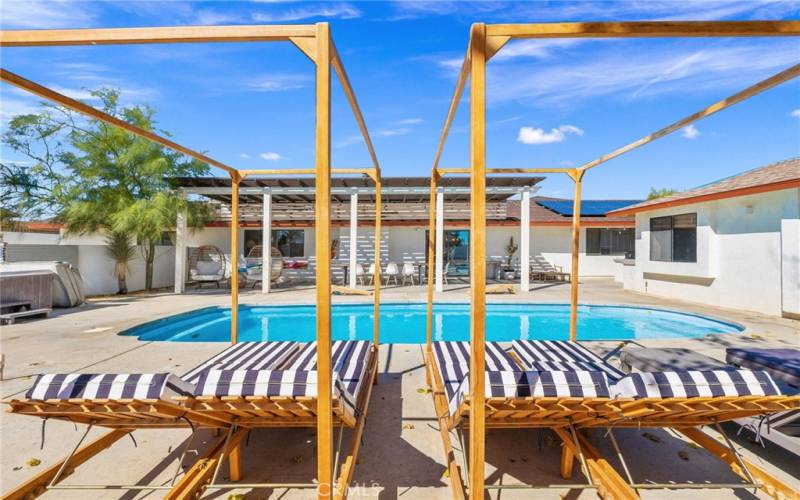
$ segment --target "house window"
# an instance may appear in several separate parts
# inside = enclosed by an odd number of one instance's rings
[[[279,248],[278,249],[284,257],[305,257],[304,244],[304,230],[286,229],[278,229],[271,232],[272,246]]]
[[[650,220],[650,261],[681,262],[697,262],[697,236],[696,232],[697,220],[697,213],[652,218]]]
[[[586,251],[587,255],[624,255],[628,258],[634,258],[634,239],[634,228],[614,229],[616,228],[587,228],[586,233]]]

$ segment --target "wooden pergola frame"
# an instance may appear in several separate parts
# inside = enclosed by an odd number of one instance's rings
[[[479,500],[484,497],[485,481],[485,371],[486,255],[485,189],[487,173],[564,173],[574,181],[572,232],[572,275],[570,309],[569,337],[572,342],[577,340],[578,275],[580,226],[580,204],[582,180],[588,170],[787,81],[800,75],[800,63],[795,65],[650,134],[575,168],[529,168],[499,169],[486,167],[486,63],[512,39],[543,38],[614,38],[800,36],[800,21],[788,21],[716,21],[547,23],[525,24],[490,24],[476,23],[472,25],[468,45],[450,104],[432,166],[428,280],[428,309],[426,359],[432,359],[432,324],[433,312],[432,257],[435,249],[434,234],[435,195],[437,183],[442,176],[455,173],[469,174],[471,179],[470,296],[471,303],[469,393],[472,402],[469,417],[469,476],[467,485],[470,497]],[[465,86],[470,80],[470,169],[447,169],[439,166],[442,153]],[[449,465],[454,496],[464,496],[459,473],[451,460],[452,451],[446,429],[441,432]]]
[[[227,172],[232,179],[231,270],[231,343],[238,341],[238,190],[241,180],[250,176],[314,175],[316,179],[316,321],[318,348],[317,459],[317,479],[320,485],[330,485],[318,488],[320,498],[347,495],[334,489],[331,346],[331,334],[330,179],[332,174],[361,174],[370,177],[376,185],[376,248],[380,250],[381,170],[364,118],[326,22],[309,25],[194,26],[176,27],[0,31],[0,47],[21,47],[99,45],[239,42],[291,42],[315,64],[316,109],[315,142],[316,159],[314,168],[289,170],[265,169],[240,170],[150,131],[137,127],[74,99],[0,68],[0,80],[95,119],[105,122]],[[331,165],[331,67],[338,77],[368,149],[373,167],[333,169]],[[200,490],[208,476],[200,471],[208,470],[207,464],[199,462],[186,474],[199,476],[187,482],[189,489],[179,492],[179,496],[188,495]],[[380,252],[375,251],[377,284],[374,291],[374,346],[379,346]],[[119,431],[113,431],[88,446],[99,452],[119,438]],[[230,460],[233,468],[238,469],[239,444],[231,447]],[[355,463],[355,457],[346,466],[350,471]]]

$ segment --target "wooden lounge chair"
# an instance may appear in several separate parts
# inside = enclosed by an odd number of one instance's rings
[[[800,396],[783,396],[769,374],[763,371],[737,370],[703,370],[640,372],[626,374],[576,342],[558,341],[527,341],[513,342],[514,353],[526,368],[537,370],[564,368],[602,371],[609,378],[611,393],[620,412],[615,415],[604,415],[611,420],[604,425],[598,422],[578,423],[577,427],[654,427],[674,429],[728,463],[734,472],[746,481],[747,486],[757,486],[770,495],[790,497],[794,494],[790,488],[762,469],[744,459],[732,445],[719,424],[740,418],[768,414],[800,408]],[[703,425],[712,425],[725,439],[727,447],[711,438],[697,428]],[[565,446],[562,458],[562,475],[569,476],[574,455]]]
[[[217,369],[203,371],[193,395],[176,398],[193,411],[211,417],[231,419],[235,424],[228,431],[230,437],[239,429],[278,427],[315,427],[317,422],[317,342],[307,343],[281,368],[256,370],[244,369],[235,370]],[[333,491],[336,498],[346,497],[356,462],[366,418],[372,387],[377,375],[377,349],[368,341],[337,341],[332,343],[331,358],[333,373],[332,396],[333,426],[340,426],[340,433],[346,427],[354,429],[348,453],[344,459]],[[294,483],[295,487],[317,487],[316,483],[301,485]],[[229,453],[230,447],[222,447],[222,455]],[[206,487],[220,488],[229,486],[212,484]],[[282,487],[272,482],[268,487]],[[336,456],[344,456],[337,452]]]
[[[571,273],[563,271],[562,266],[555,266],[541,256],[533,257],[533,262],[531,262],[529,275],[531,280],[552,281],[571,281]]]
[[[40,374],[24,396],[5,401],[11,413],[87,424],[87,429],[74,449],[72,454],[7,494],[5,498],[32,498],[50,489],[59,489],[58,483],[80,465],[135,430],[151,428],[188,428],[195,432],[198,428],[231,429],[234,420],[230,415],[195,412],[177,399],[194,395],[196,385],[202,375],[211,369],[256,369],[271,368],[285,363],[290,356],[298,351],[299,345],[293,342],[242,342],[228,348],[181,376],[168,373],[134,374]],[[112,430],[108,433],[80,449],[88,433],[95,426]],[[170,489],[163,486],[152,486],[153,490]],[[123,485],[103,485],[125,490]],[[150,488],[139,484],[138,490]],[[73,485],[70,489],[80,488]]]
[[[486,392],[486,428],[551,428],[559,435],[568,449],[581,460],[586,475],[601,494],[608,498],[635,498],[634,492],[587,441],[576,432],[576,425],[593,426],[617,416],[619,411],[610,396],[606,375],[602,372],[565,370],[532,371],[524,369],[496,343],[486,342]],[[453,498],[464,498],[464,488],[461,477],[461,469],[456,462],[450,435],[451,430],[461,433],[468,420],[470,409],[469,382],[469,344],[465,342],[434,342],[427,359],[428,376],[433,385],[433,395],[450,476]]]

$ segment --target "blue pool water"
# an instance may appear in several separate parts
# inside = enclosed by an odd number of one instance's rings
[[[734,333],[743,330],[737,325],[695,315],[657,309],[623,306],[585,305],[579,307],[579,340],[613,340],[702,337],[709,334]],[[568,339],[569,308],[568,304],[488,304],[487,309],[486,332],[487,340],[506,341],[523,338],[538,339]],[[315,339],[315,306],[240,306],[239,321],[239,341],[280,340],[311,341]],[[143,324],[121,334],[135,336],[144,341],[217,342],[229,341],[230,332],[230,308],[209,307]],[[381,343],[424,343],[426,336],[426,304],[381,304]],[[346,305],[332,306],[334,339],[373,339],[373,308],[372,304]],[[469,304],[437,304],[434,308],[434,339],[439,340],[469,340]]]

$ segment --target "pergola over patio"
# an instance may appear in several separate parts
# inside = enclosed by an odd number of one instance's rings
[[[262,242],[269,242],[273,224],[282,222],[313,221],[315,213],[315,178],[295,177],[250,178],[240,181],[238,190],[239,222],[242,226],[252,225],[262,228]],[[349,283],[351,288],[356,287],[358,221],[375,221],[376,207],[376,189],[370,179],[363,177],[331,178],[331,222],[349,220]],[[539,176],[494,176],[487,178],[486,197],[487,219],[507,219],[506,200],[515,196],[521,197],[520,234],[521,249],[520,256],[520,286],[526,292],[529,288],[530,196],[539,189],[536,185],[545,178]],[[382,221],[410,222],[428,220],[431,201],[430,182],[428,177],[391,177],[382,179],[380,216]],[[436,291],[443,292],[444,278],[444,223],[445,219],[468,221],[470,214],[470,178],[463,176],[450,176],[438,185],[436,192],[435,230],[436,250],[434,263]],[[232,184],[230,179],[214,177],[186,177],[170,179],[176,189],[185,195],[200,195],[221,203],[219,220],[231,222]],[[185,292],[186,266],[186,217],[179,215],[176,227],[175,293]],[[271,252],[263,252],[262,273],[262,293],[270,293]]]

